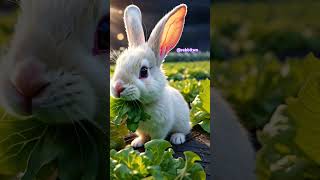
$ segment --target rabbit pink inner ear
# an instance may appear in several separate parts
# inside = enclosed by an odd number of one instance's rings
[[[186,13],[187,13],[187,8],[185,5],[181,5],[167,20],[163,29],[161,38],[160,42],[159,53],[160,58],[164,58],[178,43],[182,34],[184,26]]]

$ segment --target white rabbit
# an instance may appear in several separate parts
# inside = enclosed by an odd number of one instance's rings
[[[162,63],[165,57],[177,44],[182,34],[187,8],[186,4],[181,4],[164,16],[157,24],[153,30],[147,42],[145,40],[141,19],[141,13],[138,7],[134,5],[130,5],[125,9],[124,16],[124,20],[129,44],[129,48],[122,53],[117,59],[115,71],[111,81],[111,93],[114,97],[129,100],[137,100],[142,102],[144,110],[151,116],[151,119],[140,123],[136,132],[138,137],[131,142],[132,147],[141,147],[149,138],[154,139],[164,139],[168,134],[172,134],[170,140],[174,144],[183,144],[186,139],[185,135],[189,133],[191,128],[189,122],[189,109],[187,104],[183,97],[178,90],[170,87],[162,70]]]
[[[105,108],[101,104],[106,104],[107,90],[107,67],[105,61],[108,55],[99,55],[95,56],[91,51],[94,46],[96,29],[101,18],[108,13],[108,0],[31,0],[33,1],[23,0],[20,5],[21,11],[15,29],[14,35],[7,53],[2,59],[0,74],[0,100],[1,104],[8,112],[22,117],[31,116],[40,116],[45,115],[46,119],[53,122],[71,123],[73,121],[86,120],[94,120],[100,112],[106,113]]]

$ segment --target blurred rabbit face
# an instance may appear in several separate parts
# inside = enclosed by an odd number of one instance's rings
[[[114,74],[111,81],[111,95],[117,98],[121,98],[127,100],[138,100],[144,103],[151,102],[155,100],[160,96],[162,91],[166,84],[166,79],[161,70],[156,63],[156,58],[152,50],[146,45],[136,48],[129,49],[122,53],[118,58]]]
[[[96,113],[101,105],[102,100],[106,95],[106,84],[104,84],[107,73],[100,56],[93,56],[89,45],[94,43],[94,35],[96,27],[93,18],[88,18],[78,22],[70,23],[76,17],[69,17],[63,18],[51,16],[52,22],[46,26],[41,26],[41,19],[32,18],[36,19],[39,23],[30,25],[29,21],[24,21],[29,15],[27,9],[21,16],[8,53],[1,64],[0,77],[0,100],[1,104],[8,111],[18,116],[26,117],[33,116],[41,118],[52,123],[73,123],[73,121],[86,120],[93,120]],[[95,14],[88,12],[84,13],[79,11],[79,19],[83,16],[92,16]],[[64,11],[60,15],[67,12],[58,7],[60,1],[55,4],[60,11]],[[60,30],[54,24],[64,24]],[[22,4],[22,8],[26,8],[27,4]],[[71,29],[82,29],[79,32]],[[83,1],[82,3],[86,2],[90,5],[90,1]],[[47,12],[50,14],[50,7]],[[81,26],[86,24],[85,28]],[[44,8],[49,8],[44,5]]]
[[[0,83],[1,89],[0,97],[2,103],[8,111],[19,116],[33,116],[42,117],[49,121],[56,122],[70,123],[75,120],[93,119],[96,111],[97,101],[100,95],[95,89],[97,79],[95,77],[107,74],[101,74],[102,70],[96,71],[89,68],[100,68],[91,66],[91,63],[98,60],[87,57],[69,56],[60,57],[57,63],[57,57],[53,56],[43,61],[38,60],[39,58],[32,57],[21,60],[23,61],[11,60],[16,63],[8,65],[6,69],[2,70]],[[77,62],[82,61],[81,64]]]

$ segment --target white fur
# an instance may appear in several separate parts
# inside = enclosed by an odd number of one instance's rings
[[[163,139],[167,137],[167,135],[172,134],[171,141],[174,144],[181,144],[185,142],[185,135],[189,133],[191,128],[189,121],[189,109],[188,105],[179,91],[169,86],[161,66],[162,59],[159,58],[158,51],[154,50],[159,43],[154,42],[160,40],[161,35],[157,38],[153,37],[153,40],[142,43],[135,38],[130,38],[131,35],[127,33],[129,44],[140,44],[137,46],[131,46],[118,57],[114,74],[111,81],[111,95],[118,97],[114,86],[118,83],[123,84],[124,89],[120,94],[120,98],[128,100],[137,100],[142,102],[144,110],[151,116],[151,119],[140,123],[136,133],[139,136],[130,144],[135,147],[141,147],[149,138],[154,139]],[[139,73],[142,66],[148,67],[148,78],[142,79],[139,78]],[[128,6],[132,12],[140,12],[137,6]],[[127,29],[127,32],[135,31],[141,38],[143,31]],[[163,26],[158,25],[154,31],[158,32],[162,32]],[[163,18],[168,18],[176,8],[169,13]],[[135,23],[141,25],[141,21],[137,20]],[[160,22],[164,23],[167,19],[162,19]],[[138,16],[137,13],[132,13],[133,16]],[[131,18],[135,20],[140,18]],[[156,46],[149,46],[152,44]]]
[[[16,115],[24,117],[26,115],[23,109],[23,98],[14,87],[15,74],[24,72],[20,72],[21,66],[27,66],[33,63],[41,65],[45,73],[38,75],[47,80],[50,84],[43,92],[32,100],[32,116],[45,116],[50,121],[58,121],[70,123],[75,121],[84,120],[94,120],[100,112],[105,112],[106,83],[106,79],[108,72],[104,61],[108,55],[92,56],[92,50],[94,42],[94,34],[100,18],[108,12],[107,0],[23,0],[21,3],[21,13],[19,17],[9,51],[3,59],[0,72],[0,103],[8,111]],[[36,77],[29,79],[24,79],[26,82],[38,79]],[[32,63],[28,62],[31,58]]]
[[[142,16],[140,10],[137,6],[133,5],[129,5],[126,9],[124,13],[124,20],[126,31],[129,41],[129,47],[133,47],[138,46],[144,43],[145,41],[142,24]]]

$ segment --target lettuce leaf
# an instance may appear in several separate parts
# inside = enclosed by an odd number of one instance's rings
[[[288,98],[285,105],[280,105],[274,113],[270,121],[259,134],[259,140],[262,145],[262,149],[258,152],[257,159],[257,172],[260,179],[320,179],[320,143],[319,145],[320,130],[320,73],[309,71],[309,76],[298,94],[297,98]],[[310,62],[307,63],[312,63],[314,69],[320,69],[320,61]]]
[[[194,100],[191,105],[191,109],[190,114],[192,127],[198,124],[208,133],[210,133],[210,80],[202,80],[204,81],[200,81],[199,93]]]
[[[144,112],[141,102],[137,101],[128,101],[118,98],[114,98],[110,97],[110,113],[113,120],[112,121],[115,125],[119,126],[122,124],[126,124],[127,128],[132,132],[135,132],[139,125],[140,120],[141,121],[145,121],[151,118],[146,112]]]
[[[111,179],[160,179],[197,179],[201,180],[205,179],[205,173],[201,165],[195,161],[201,161],[199,156],[192,152],[188,151],[184,152],[185,160],[181,158],[174,159],[173,155],[174,151],[170,148],[171,144],[167,141],[158,139],[155,139],[150,141],[145,144],[145,152],[141,153],[137,151],[135,151],[132,147],[128,147],[119,151],[111,150],[110,153],[110,175]]]
[[[19,173],[24,173],[21,179],[46,179],[51,176],[57,170],[60,179],[94,179],[104,177],[105,172],[101,171],[103,164],[104,164],[98,155],[103,154],[105,143],[104,143],[105,134],[97,127],[86,121],[77,122],[74,124],[61,124],[57,125],[33,118],[29,119],[20,119],[13,117],[1,110],[2,114],[0,122],[0,176],[8,177],[17,175]]]

